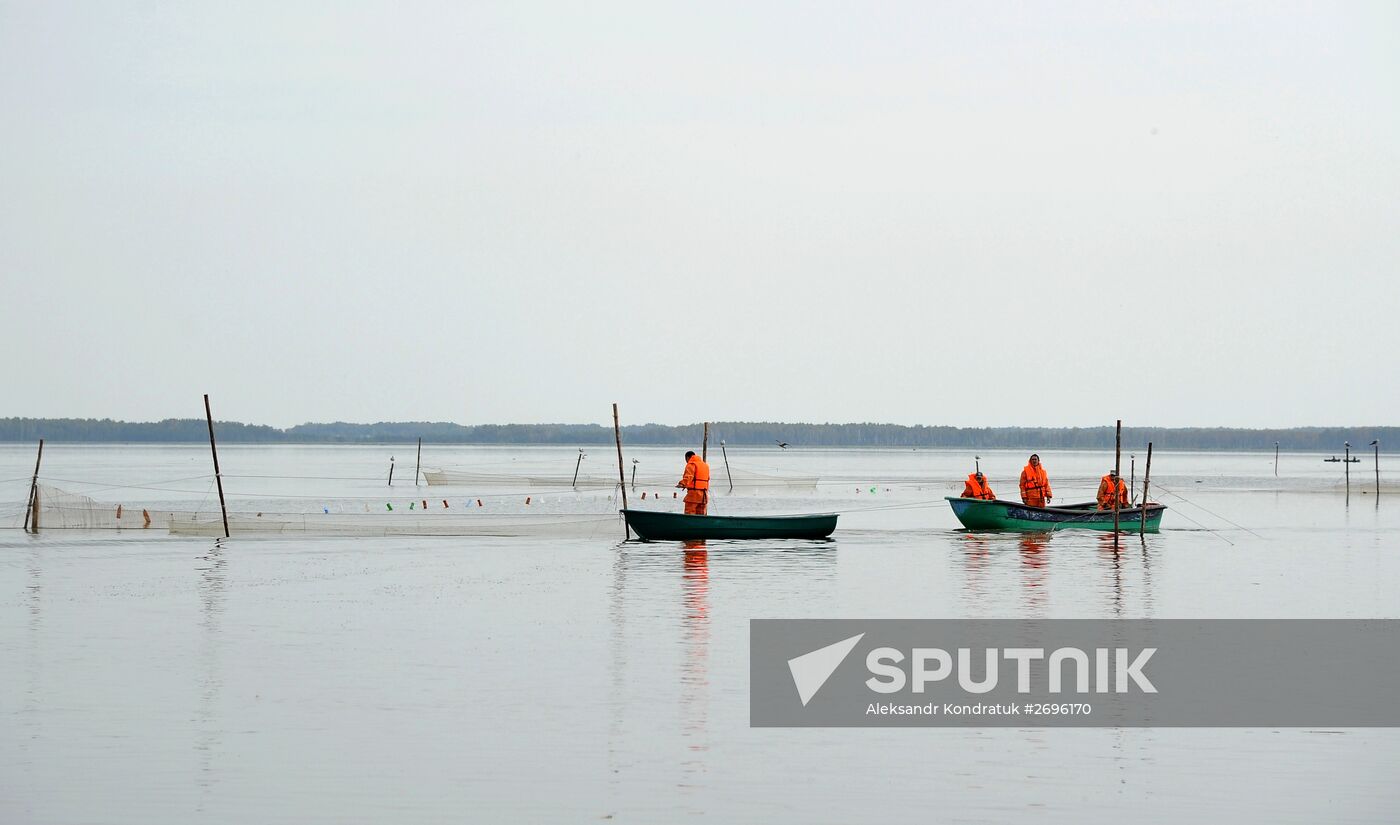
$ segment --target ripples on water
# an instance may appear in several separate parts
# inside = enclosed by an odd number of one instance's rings
[[[1164,481],[1195,504],[1172,501],[1163,533],[1140,540],[1071,531],[1037,536],[961,532],[935,490],[878,479],[910,474],[915,458],[851,452],[829,459],[851,488],[726,502],[737,509],[840,509],[848,512],[834,541],[628,545],[608,538],[194,539],[135,533],[0,534],[0,822],[306,822],[467,820],[656,822],[703,816],[729,821],[859,821],[885,816],[942,821],[1394,821],[1400,735],[1391,730],[777,730],[748,728],[748,619],[768,617],[1388,617],[1400,616],[1400,506],[1315,489],[1305,472],[1269,493],[1209,478],[1262,479],[1254,458],[1159,455]],[[190,463],[179,449],[100,450],[91,463],[117,475],[124,462],[170,477]],[[352,475],[363,453],[312,451],[328,474]],[[1103,457],[1069,455],[1049,463],[1090,479]],[[278,468],[289,453],[245,448],[240,458]],[[925,456],[950,476],[963,456]],[[821,469],[822,457],[800,456],[801,470]],[[68,468],[82,471],[82,455],[67,447]],[[861,509],[932,501],[931,507]],[[7,470],[23,456],[3,451]]]

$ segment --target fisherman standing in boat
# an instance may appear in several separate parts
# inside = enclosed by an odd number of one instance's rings
[[[1129,493],[1126,485],[1118,475],[1116,470],[1111,470],[1107,475],[1103,476],[1097,494],[1097,506],[1099,510],[1108,510],[1114,508],[1115,496],[1115,489],[1119,509],[1125,509],[1130,507]]]
[[[707,511],[710,470],[709,465],[692,451],[687,451],[685,455],[686,463],[682,478],[676,486],[687,491],[684,501],[685,514],[705,515]]]
[[[1032,454],[1027,464],[1020,475],[1020,490],[1023,503],[1029,506],[1038,507],[1046,507],[1052,499],[1052,492],[1045,469],[1041,463],[1038,454]]]
[[[979,470],[968,476],[961,497],[988,500],[995,500],[995,495],[989,486],[984,475]]]

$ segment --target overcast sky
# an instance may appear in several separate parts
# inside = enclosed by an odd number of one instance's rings
[[[0,2],[0,328],[6,352],[0,415],[153,418],[202,416],[201,393],[211,392],[217,417],[283,425],[309,421],[603,422],[618,400],[626,423],[714,420],[865,421],[963,425],[1270,425],[1400,424],[1400,4],[740,3],[735,5],[156,3]]]

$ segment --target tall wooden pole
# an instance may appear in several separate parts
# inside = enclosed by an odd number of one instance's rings
[[[578,457],[576,461],[576,466],[572,481],[570,486],[576,488],[578,475],[582,460],[585,456],[584,450],[582,448],[578,448]]]
[[[1376,500],[1380,501],[1380,438],[1375,438],[1377,439],[1370,444],[1376,448]],[[43,446],[43,441],[39,441],[39,445]]]
[[[1349,496],[1349,467],[1350,463],[1349,442],[1345,442],[1344,445],[1345,450],[1344,461],[1346,488],[1347,495]]]
[[[1278,475],[1279,453],[1279,443],[1277,440],[1275,443],[1275,462],[1274,473],[1277,478]]]
[[[1135,454],[1130,454],[1130,482],[1128,486],[1130,494],[1130,507],[1131,505],[1131,500],[1136,496],[1135,483]]]
[[[221,508],[224,529],[226,538],[230,536],[224,492],[222,487],[221,476],[217,454],[214,429],[208,394],[204,394],[204,404],[206,408],[206,416],[213,460]]]
[[[1116,423],[1115,454],[1114,487],[1112,492],[1113,498],[1114,526],[1114,546],[1117,551],[1119,541],[1118,532],[1120,527],[1118,486],[1121,482],[1121,419]]]
[[[421,469],[421,456],[422,438],[419,436],[417,446],[417,455],[415,469],[415,487],[419,486],[419,477]]]
[[[1141,507],[1140,533],[1140,537],[1145,535],[1145,526],[1147,515],[1148,493],[1150,478],[1150,469],[1152,453],[1152,442],[1149,442],[1146,463],[1142,496],[1139,506]]]
[[[729,492],[732,493],[733,487],[732,475],[727,458],[727,450],[723,439],[720,443],[724,460],[726,472],[729,482]]]
[[[41,437],[39,441],[35,468],[31,483],[30,497],[26,509],[25,530],[29,531],[32,527],[33,532],[37,533],[39,528],[39,501],[37,489],[37,478],[40,471],[44,441]]]
[[[702,451],[702,461],[708,461],[707,456],[709,432],[709,422],[704,422],[703,428]]]
[[[621,443],[618,405],[614,402],[612,406],[614,422],[615,440],[617,449],[619,476],[619,486],[621,490],[624,511],[628,508],[625,473]],[[625,533],[626,540],[630,540],[630,526],[626,522],[624,517]]]

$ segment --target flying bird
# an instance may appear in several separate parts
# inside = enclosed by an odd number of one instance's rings
[[[774,440],[780,448],[785,449],[788,447],[788,443],[784,441],[778,440]]]

